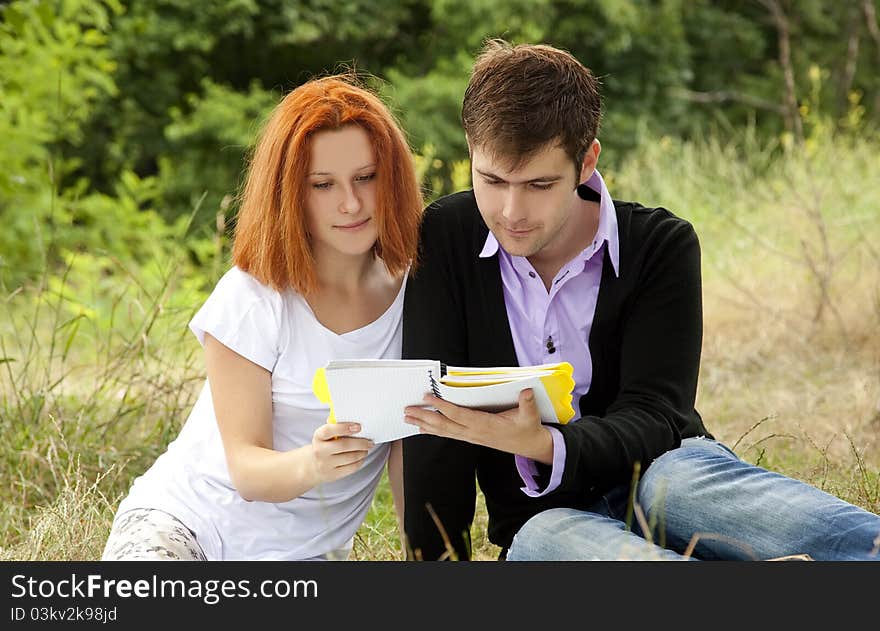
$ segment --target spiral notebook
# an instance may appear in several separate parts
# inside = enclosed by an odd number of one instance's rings
[[[419,428],[404,422],[404,409],[411,405],[424,406],[423,397],[428,393],[460,406],[492,412],[506,410],[517,406],[519,394],[523,389],[532,387],[542,422],[566,423],[573,417],[572,394],[574,383],[572,365],[566,362],[522,367],[484,367],[480,368],[448,366],[433,360],[334,360],[316,372],[312,387],[318,399],[330,406],[330,422],[358,422],[363,428],[357,436],[368,438],[377,443],[390,441],[420,433]]]

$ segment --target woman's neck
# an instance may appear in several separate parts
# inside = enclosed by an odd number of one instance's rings
[[[337,252],[315,252],[316,273],[318,280],[319,291],[330,291],[349,294],[361,291],[384,265],[381,260],[372,251],[359,255],[348,255]]]
[[[336,253],[315,257],[319,288],[305,299],[317,320],[326,328],[340,335],[361,328],[374,321],[387,311],[399,293],[403,276],[393,276],[385,266],[383,261],[370,252],[360,256],[347,256]]]

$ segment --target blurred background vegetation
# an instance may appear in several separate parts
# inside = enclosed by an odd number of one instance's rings
[[[175,435],[204,376],[197,344],[186,333],[185,323],[225,270],[246,157],[264,118],[283,94],[311,77],[350,66],[366,74],[406,128],[428,199],[470,186],[466,150],[457,115],[473,57],[486,37],[551,44],[571,51],[601,78],[605,103],[600,167],[615,196],[668,207],[695,224],[703,242],[707,324],[699,403],[710,428],[753,460],[812,481],[875,511],[880,503],[877,462],[880,295],[880,196],[877,123],[880,119],[880,0],[344,0],[139,0],[0,0],[0,427],[5,445],[0,451],[0,552],[12,557],[93,558],[100,550],[117,499]],[[361,558],[393,557],[393,521],[387,499],[372,513],[357,551]]]

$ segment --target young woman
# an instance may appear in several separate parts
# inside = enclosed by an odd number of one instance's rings
[[[315,370],[335,358],[400,358],[401,319],[406,273],[415,260],[422,200],[410,152],[402,132],[382,102],[349,77],[334,76],[310,81],[290,93],[277,107],[262,134],[250,165],[235,235],[233,264],[189,325],[205,349],[207,381],[181,433],[143,476],[138,478],[119,507],[102,558],[106,560],[159,559],[213,560],[250,559],[346,559],[354,537],[367,512],[387,459],[396,505],[400,497],[399,447],[351,436],[360,429],[353,423],[327,424],[328,408],[314,397],[311,386]]]

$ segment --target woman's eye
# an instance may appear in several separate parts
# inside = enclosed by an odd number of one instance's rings
[[[329,189],[332,183],[328,182],[318,182],[312,184],[313,188],[321,190]]]
[[[366,182],[370,181],[374,179],[376,175],[375,173],[359,176],[356,179],[356,181],[361,182]]]

